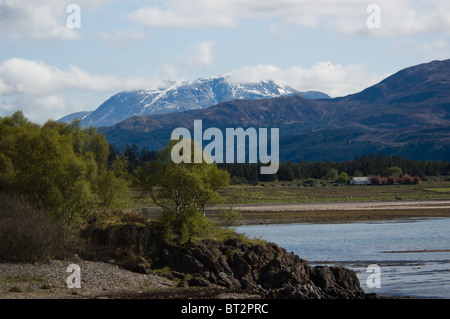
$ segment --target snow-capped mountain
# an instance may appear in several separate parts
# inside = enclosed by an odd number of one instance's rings
[[[307,98],[329,98],[329,96],[320,92],[300,92],[287,86],[279,85],[271,81],[238,84],[230,82],[228,75],[223,76],[192,81],[174,82],[167,87],[162,89],[154,89],[142,90],[131,92],[122,92],[113,96],[96,109],[88,114],[83,112],[82,125],[99,127],[112,125],[133,116],[179,112],[184,110],[201,109],[207,108],[222,102],[237,99],[243,99],[252,100],[292,95],[302,95]],[[70,114],[59,121],[73,120],[74,116]]]

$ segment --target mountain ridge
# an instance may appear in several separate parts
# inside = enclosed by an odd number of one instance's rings
[[[421,64],[401,70],[378,83],[357,93],[338,98],[313,100],[304,98],[298,95],[256,100],[235,100],[223,102],[203,110],[193,110],[170,114],[135,116],[109,127],[100,128],[110,143],[119,147],[134,143],[155,150],[166,145],[174,128],[179,127],[192,128],[194,119],[203,120],[204,127],[216,127],[222,129],[229,127],[280,127],[280,160],[349,160],[364,153],[406,154],[412,159],[450,159],[450,59]]]
[[[302,95],[316,99],[326,99],[331,97],[323,93],[315,91],[301,92],[285,85],[281,85],[271,81],[266,81],[243,83],[231,83],[229,75],[209,78],[200,79],[193,81],[171,82],[168,87],[162,88],[140,90],[128,92],[120,92],[112,96],[95,110],[89,113],[78,113],[84,117],[80,120],[82,125],[99,127],[113,125],[132,116],[156,114],[174,113],[186,110],[199,109],[204,109],[226,101],[238,99],[252,100],[293,95]],[[71,121],[76,115],[71,114],[58,121]]]

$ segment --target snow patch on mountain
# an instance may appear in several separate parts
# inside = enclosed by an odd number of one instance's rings
[[[326,94],[319,92],[300,92],[288,86],[277,84],[271,81],[267,81],[243,83],[235,83],[230,80],[230,75],[220,76],[192,81],[170,82],[166,88],[147,89],[130,92],[120,92],[106,101],[95,110],[84,116],[81,122],[83,126],[110,126],[135,115],[145,115],[178,112],[186,110],[207,108],[222,102],[237,99],[247,99],[252,100],[292,95],[302,95],[307,98],[329,98]],[[72,114],[60,120],[73,119]]]

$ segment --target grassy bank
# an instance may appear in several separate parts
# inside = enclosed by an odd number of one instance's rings
[[[283,183],[275,182],[252,186],[248,185],[233,185],[219,192],[223,198],[225,205],[238,204],[287,204],[304,203],[325,202],[376,201],[415,200],[429,200],[450,199],[450,181],[429,181],[414,185],[380,185],[376,186],[364,185],[344,185],[334,186],[334,184],[324,182],[314,186],[305,187],[298,182]],[[148,196],[141,196],[139,190],[134,189],[134,209],[140,212],[146,208],[151,208],[156,206]]]

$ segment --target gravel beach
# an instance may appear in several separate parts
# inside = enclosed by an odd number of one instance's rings
[[[150,274],[141,274],[122,269],[116,265],[100,262],[93,262],[76,259],[68,261],[53,260],[48,263],[31,264],[23,263],[0,263],[0,299],[37,299],[41,298],[50,299],[95,298],[101,298],[103,296],[126,292],[131,293],[139,293],[148,290],[166,289],[174,285],[171,281],[163,277]],[[75,288],[69,289],[66,284],[66,280],[73,272],[67,272],[68,265],[75,264],[79,266],[81,271],[81,288]],[[21,288],[21,292],[14,292],[17,288]]]
[[[53,260],[48,263],[31,264],[25,263],[0,263],[0,300],[13,299],[193,299],[259,299],[260,295],[221,287],[200,287],[178,288],[174,282],[164,277],[153,274],[140,274],[123,269],[116,265],[102,262],[96,262],[75,259],[68,261]],[[79,265],[81,272],[81,288],[75,288],[69,289],[65,283],[71,272],[67,272],[67,267],[72,264]],[[21,292],[12,291],[14,287],[20,287]]]

